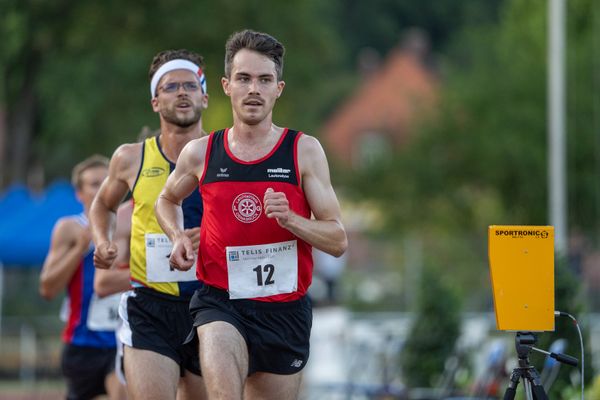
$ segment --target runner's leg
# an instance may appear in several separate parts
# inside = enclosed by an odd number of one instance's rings
[[[210,400],[241,400],[244,382],[248,373],[248,351],[244,338],[234,326],[226,322],[216,321],[197,327],[199,341],[200,355],[200,366],[208,366],[201,371]]]
[[[302,373],[300,372],[290,375],[282,375],[260,372],[256,372],[249,376],[244,387],[244,400],[294,400],[298,398],[301,381]]]
[[[170,358],[152,351],[137,349],[127,346],[124,347],[124,362],[128,396],[129,400],[167,400],[176,398],[177,385],[180,375],[180,368],[178,364]]]
[[[177,400],[203,400],[208,399],[203,379],[199,376],[192,373],[186,370],[184,377],[180,379],[177,391]]]
[[[126,400],[126,389],[124,385],[120,382],[115,372],[114,371],[106,376],[105,381],[105,385],[108,396],[110,400]]]

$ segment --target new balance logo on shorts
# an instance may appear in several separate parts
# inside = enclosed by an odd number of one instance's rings
[[[290,366],[297,368],[300,368],[302,365],[304,360],[294,359]]]

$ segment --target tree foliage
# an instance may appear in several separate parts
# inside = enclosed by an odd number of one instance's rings
[[[275,112],[275,120],[314,133],[327,115],[356,82],[355,59],[361,48],[370,46],[383,54],[396,44],[405,28],[419,26],[430,32],[436,49],[441,48],[455,30],[466,24],[496,18],[499,0],[476,4],[466,0],[426,6],[415,0],[400,2],[378,0],[367,2],[344,0],[325,2],[314,0],[295,0],[284,2],[272,0],[226,0],[218,2],[203,0],[116,1],[70,0],[5,0],[0,3],[0,102],[0,187],[14,181],[24,181],[37,164],[45,171],[47,181],[66,174],[76,161],[92,153],[110,154],[119,143],[134,140],[142,126],[158,127],[158,120],[149,107],[147,69],[153,55],[166,48],[189,48],[203,54],[206,60],[210,102],[204,124],[210,131],[231,123],[229,101],[220,91],[225,39],[233,32],[245,28],[266,31],[278,37],[287,47],[285,75],[288,84]]]
[[[314,0],[284,2],[266,1],[169,1],[141,2],[108,0],[103,2],[89,0],[71,1],[7,0],[0,4],[0,20],[3,32],[0,55],[0,131],[4,120],[7,145],[5,164],[12,167],[1,170],[7,181],[26,179],[31,164],[42,164],[49,178],[66,174],[76,161],[92,153],[110,154],[118,144],[134,140],[142,126],[158,127],[158,119],[150,109],[147,71],[152,58],[158,51],[168,48],[189,48],[206,56],[209,93],[211,98],[205,121],[208,130],[221,128],[232,120],[228,99],[219,93],[225,41],[232,32],[246,28],[267,31],[280,39],[288,48],[286,59],[285,77],[296,83],[287,88],[276,111],[276,120],[308,130],[316,126],[311,113],[298,112],[309,102],[318,83],[317,76],[334,64],[338,53],[339,40],[327,20],[332,15],[328,4]]]
[[[367,47],[373,48],[383,55],[391,48],[398,44],[402,32],[410,28],[417,27],[428,33],[432,46],[436,52],[441,52],[452,39],[455,33],[466,26],[486,24],[497,19],[500,6],[503,0],[490,0],[483,2],[461,1],[433,2],[402,1],[392,0],[358,1],[354,0],[340,1],[340,16],[335,22],[347,43],[348,53],[352,61],[362,48]]]
[[[425,256],[434,259],[433,264],[450,267],[456,272],[447,277],[458,286],[468,287],[469,294],[489,292],[489,284],[464,286],[464,282],[487,281],[485,243],[487,225],[496,224],[548,224],[547,125],[546,97],[547,3],[513,0],[503,4],[498,23],[466,27],[451,43],[442,64],[443,87],[438,109],[427,117],[413,133],[413,140],[393,156],[348,177],[348,186],[355,189],[360,198],[369,198],[386,211],[387,233],[400,236],[417,232],[425,238]],[[597,61],[594,56],[594,14],[600,15],[599,3],[587,0],[568,2],[567,101],[568,212],[570,225],[598,241],[600,214],[600,195],[597,182],[600,150],[597,101],[600,88],[592,70]],[[444,248],[454,238],[456,246]]]

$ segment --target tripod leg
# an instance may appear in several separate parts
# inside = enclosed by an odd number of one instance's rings
[[[534,399],[539,400],[548,400],[547,394],[545,392],[543,388],[543,386],[533,386],[533,391]]]
[[[530,391],[534,392],[533,393],[533,399],[538,400],[548,400],[547,394],[546,394],[543,386],[541,382],[540,375],[534,367],[526,371],[524,378],[524,381],[529,384]]]
[[[523,380],[526,397],[527,400],[539,400],[533,395],[532,391],[532,387],[531,383],[528,379],[528,377],[524,377]]]
[[[514,388],[509,388],[511,387],[507,388],[504,395],[503,400],[514,400],[516,392],[516,389]]]
[[[504,395],[503,400],[514,400],[516,392],[516,389],[519,383],[519,380],[521,376],[520,369],[516,369],[512,372],[508,388],[506,390]]]

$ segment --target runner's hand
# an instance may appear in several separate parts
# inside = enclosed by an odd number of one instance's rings
[[[186,229],[184,232],[190,239],[192,242],[194,253],[197,253],[199,247],[200,237],[200,229],[201,228],[197,227],[196,228]]]
[[[194,253],[194,247],[191,239],[186,235],[188,234],[183,234],[178,237],[173,244],[173,247],[170,258],[169,263],[171,267],[182,271],[186,271],[190,269],[194,264],[195,260]]]
[[[118,255],[118,249],[116,245],[112,242],[104,242],[97,246],[94,252],[94,256],[93,258],[95,267],[102,269],[109,269]]]
[[[275,192],[272,188],[268,188],[266,191],[263,199],[265,215],[269,218],[275,218],[280,226],[285,228],[290,217],[291,212],[289,206],[289,202],[284,192]]]

